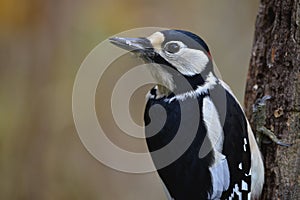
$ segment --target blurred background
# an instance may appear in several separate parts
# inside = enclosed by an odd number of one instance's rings
[[[0,0],[0,57],[0,186],[0,199],[7,200],[23,200],[114,199],[164,199],[163,191],[155,173],[141,174],[127,174],[113,170],[103,165],[92,157],[81,143],[76,131],[72,116],[72,89],[76,73],[82,61],[96,45],[110,36],[129,29],[148,26],[177,28],[189,30],[202,36],[210,46],[211,52],[224,80],[230,85],[240,101],[244,100],[243,96],[254,31],[254,26],[258,5],[258,0],[245,1],[235,0],[193,0],[189,1],[133,0],[122,1],[118,0],[62,0],[58,1],[48,0]],[[109,110],[101,110],[103,92],[97,95],[98,114],[105,115]],[[142,116],[143,97],[141,101],[134,101],[138,108],[135,112],[138,117]],[[125,142],[130,146],[135,146],[136,141],[132,142],[127,138]],[[119,131],[112,127],[111,133]],[[114,140],[118,140],[115,134]]]

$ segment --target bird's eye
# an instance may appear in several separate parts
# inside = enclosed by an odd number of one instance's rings
[[[165,49],[164,47],[165,51],[166,51],[170,53],[177,53],[180,49],[180,48],[179,44],[175,43],[168,43],[167,45],[166,43]]]

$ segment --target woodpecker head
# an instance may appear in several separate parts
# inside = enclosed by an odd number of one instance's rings
[[[158,64],[153,67],[152,72],[153,76],[161,84],[166,86],[169,90],[173,91],[180,88],[176,78],[178,75],[183,76],[188,80],[192,88],[195,89],[204,84],[208,76],[213,75],[213,62],[207,44],[198,36],[190,32],[181,30],[165,30],[154,33],[148,37],[144,38],[122,38],[118,37],[110,38],[110,42],[120,47],[136,54],[147,62]],[[184,89],[180,89],[182,93]],[[164,91],[162,92],[168,93],[168,91]]]

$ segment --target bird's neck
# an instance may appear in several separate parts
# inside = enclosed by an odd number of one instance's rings
[[[190,96],[191,94],[204,93],[211,89],[218,83],[218,79],[213,71],[213,65],[208,65],[200,74],[196,74],[191,76],[181,74],[180,72],[170,65],[166,65],[154,64],[151,69],[152,75],[158,84],[157,91],[159,97],[168,96],[172,93],[176,96],[177,95],[186,95]]]
[[[205,96],[210,94],[210,91],[219,86],[219,81],[217,77],[211,72],[204,78],[201,75],[201,79],[198,77],[200,80],[196,80],[202,83],[200,84],[196,84],[194,85],[196,86],[189,90],[186,90],[186,88],[179,88],[183,90],[177,90],[177,93],[174,93],[174,96],[169,99],[169,102],[172,102],[174,100],[182,101],[188,98],[196,98],[200,96]],[[196,77],[193,77],[193,79],[196,79]],[[192,81],[197,81],[195,80],[189,80]]]

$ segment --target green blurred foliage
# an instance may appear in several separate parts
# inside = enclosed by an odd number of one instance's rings
[[[62,199],[164,199],[163,193],[155,173],[138,175],[126,174],[112,170],[96,161],[84,148],[80,141],[73,124],[71,104],[73,82],[79,67],[85,57],[99,42],[116,33],[133,28],[148,26],[166,27],[186,29],[202,35],[209,44],[213,55],[225,81],[229,83],[239,99],[242,99],[250,53],[255,18],[258,4],[258,0],[251,1],[227,0],[192,0],[187,2],[183,1],[133,0],[124,1],[118,0],[93,0],[83,1],[77,0],[45,1],[35,0],[20,1],[16,0],[0,0],[0,54],[1,58],[0,69],[0,199],[44,200]]]

